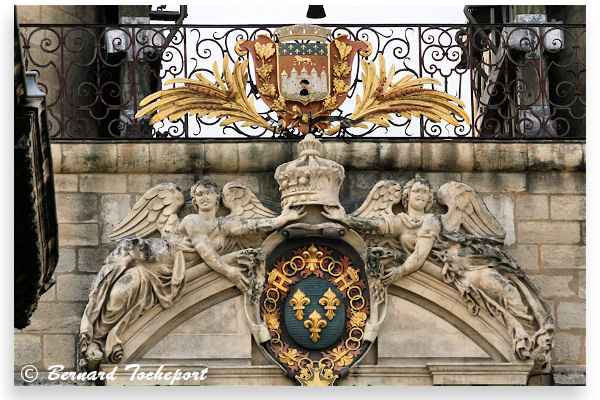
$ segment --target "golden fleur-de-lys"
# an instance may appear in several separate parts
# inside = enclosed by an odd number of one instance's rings
[[[292,307],[295,312],[295,315],[298,320],[302,320],[304,317],[304,310],[306,305],[310,304],[310,299],[299,289],[298,289],[291,298],[289,303]]]
[[[311,333],[310,338],[315,344],[319,340],[320,336],[319,334],[323,328],[328,324],[317,311],[313,309],[313,312],[309,315],[307,320],[304,321],[304,327],[308,329]]]
[[[323,252],[319,251],[312,243],[307,251],[302,251],[302,256],[306,262],[306,267],[311,271],[313,271],[319,267],[320,260],[323,256]]]
[[[334,375],[332,370],[321,366],[318,368],[314,368],[310,365],[306,368],[302,368],[301,374],[295,377],[299,382],[303,386],[332,386],[335,381],[339,376],[336,374]]]
[[[340,305],[340,301],[332,290],[329,287],[328,289],[319,300],[320,305],[324,306],[326,312],[325,316],[331,321],[335,315],[334,310]]]

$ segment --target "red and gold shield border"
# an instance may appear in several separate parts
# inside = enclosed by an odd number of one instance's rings
[[[369,287],[362,259],[346,244],[342,244],[321,238],[314,240],[292,240],[277,247],[267,258],[265,286],[260,299],[261,318],[267,324],[271,339],[264,344],[265,349],[287,371],[287,375],[302,385],[332,385],[335,381],[347,376],[349,370],[366,352],[372,343],[365,341],[364,331],[370,311],[370,296]],[[343,296],[342,302],[345,308],[346,320],[344,332],[339,339],[327,348],[318,350],[311,350],[298,345],[288,333],[283,318],[283,306],[290,300],[295,283],[312,276],[326,280],[334,284]]]
[[[352,63],[357,52],[367,57],[371,50],[370,43],[362,41],[350,41],[346,35],[338,36],[329,43],[329,55],[328,88],[329,92],[324,99],[304,104],[300,101],[286,100],[279,91],[279,82],[277,44],[270,38],[260,34],[256,40],[237,42],[236,51],[241,55],[250,52],[254,62],[256,83],[261,99],[274,111],[279,115],[284,126],[289,129],[298,128],[301,133],[309,133],[309,111],[311,117],[328,116],[343,103],[350,88]],[[325,129],[329,128],[329,122],[323,121],[313,125],[318,129]]]

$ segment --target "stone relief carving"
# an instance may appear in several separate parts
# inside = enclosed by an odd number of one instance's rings
[[[513,350],[520,359],[532,359],[542,365],[550,361],[550,354],[554,332],[554,322],[548,307],[523,271],[502,249],[505,233],[473,188],[461,182],[449,182],[442,185],[434,196],[434,190],[427,180],[417,177],[403,184],[392,181],[380,181],[372,189],[363,204],[352,215],[347,215],[342,207],[324,206],[326,217],[339,221],[353,229],[364,234],[370,249],[370,266],[373,274],[380,277],[380,286],[386,287],[402,277],[419,270],[427,260],[442,268],[442,280],[456,288],[472,313],[476,315],[482,310],[502,319],[513,340]],[[434,197],[442,208],[448,209],[445,214],[428,213],[434,203]],[[396,214],[391,209],[397,204],[404,210]],[[379,260],[383,255],[385,260],[381,269]]]
[[[266,208],[249,188],[239,183],[227,183],[221,191],[209,179],[198,182],[189,190],[195,213],[179,218],[185,197],[174,184],[166,183],[149,189],[111,234],[117,245],[94,280],[81,324],[80,365],[92,370],[101,362],[116,363],[122,360],[121,336],[126,328],[157,304],[166,308],[178,299],[186,282],[186,270],[202,262],[235,284],[244,295],[246,317],[254,339],[273,353],[267,356],[303,384],[342,379],[375,340],[386,315],[388,287],[423,268],[428,262],[439,269],[438,278],[456,290],[472,314],[488,313],[506,327],[515,355],[522,360],[535,360],[538,368],[549,362],[554,332],[554,321],[548,307],[526,275],[503,249],[505,232],[473,188],[461,182],[446,182],[435,192],[427,180],[417,177],[404,183],[387,180],[376,183],[361,206],[349,216],[339,201],[339,190],[345,175],[343,166],[324,157],[324,146],[310,134],[299,143],[299,157],[278,167],[274,175],[280,187],[282,211],[280,216]],[[312,290],[311,282],[303,283],[308,276],[320,288],[310,304],[333,307],[333,297],[324,295],[329,288],[339,302],[335,307],[345,307],[348,321],[336,340],[326,326],[334,328],[333,319],[326,319],[333,309],[322,309],[305,321],[314,312],[294,314],[302,324],[296,330],[304,335],[303,325],[312,334],[308,348],[286,338],[280,313],[297,292],[297,300],[289,304],[296,313],[306,301],[294,285],[302,283]],[[318,347],[319,339],[328,335],[333,341],[346,338],[332,349]],[[216,216],[221,204],[231,212],[225,216]],[[317,314],[321,316],[323,326],[317,326]]]
[[[110,237],[117,240],[117,245],[107,258],[93,282],[80,327],[80,366],[92,369],[104,360],[113,363],[119,362],[122,356],[121,335],[127,327],[157,303],[166,308],[170,306],[182,291],[186,269],[197,264],[204,263],[228,279],[244,292],[248,291],[253,274],[251,269],[260,263],[260,245],[266,234],[304,215],[301,208],[284,208],[280,216],[265,207],[246,185],[235,183],[227,183],[221,192],[216,184],[206,179],[196,183],[190,190],[192,202],[195,212],[180,219],[178,214],[185,202],[184,196],[176,185],[170,183],[160,184],[148,190],[127,215],[115,228]],[[217,217],[220,202],[231,211],[227,216]],[[160,234],[159,239],[148,236]]]

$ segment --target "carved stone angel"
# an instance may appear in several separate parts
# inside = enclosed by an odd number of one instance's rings
[[[542,363],[549,360],[554,328],[554,322],[547,306],[524,273],[502,248],[505,234],[503,229],[486,207],[482,200],[470,186],[460,182],[449,182],[441,186],[437,192],[437,202],[448,211],[442,215],[428,213],[434,202],[434,192],[428,181],[416,177],[402,185],[392,181],[380,181],[374,186],[362,206],[351,215],[347,215],[341,208],[325,207],[324,216],[343,222],[355,230],[365,233],[368,245],[393,249],[397,253],[396,262],[387,262],[381,279],[384,285],[389,285],[401,277],[418,271],[427,260],[440,267],[443,281],[455,287],[466,302],[472,313],[476,315],[482,308],[494,316],[500,316],[513,338],[513,349],[520,358],[537,360]],[[392,208],[399,203],[405,211],[394,215]]]
[[[130,212],[115,228],[110,237],[118,241],[116,248],[107,258],[93,282],[88,301],[80,326],[81,356],[80,365],[90,368],[105,358],[110,362],[118,362],[122,356],[121,342],[119,338],[128,326],[156,304],[168,308],[181,292],[184,285],[186,269],[197,264],[204,263],[230,280],[242,291],[248,290],[249,281],[244,271],[260,257],[260,251],[253,248],[259,246],[266,234],[304,215],[302,209],[285,208],[279,216],[264,206],[248,187],[242,184],[229,183],[222,189],[223,205],[231,211],[229,215],[222,217],[216,216],[222,199],[218,186],[210,180],[205,179],[196,183],[190,190],[193,206],[196,212],[180,219],[177,214],[185,203],[184,196],[176,185],[170,183],[160,184],[147,191]],[[157,233],[162,237],[148,237]]]

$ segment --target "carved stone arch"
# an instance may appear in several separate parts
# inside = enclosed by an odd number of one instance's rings
[[[123,336],[123,356],[121,363],[130,363],[137,360],[163,338],[182,323],[203,311],[208,309],[231,298],[241,295],[240,291],[228,280],[203,264],[189,269],[186,273],[187,283],[181,297],[166,309],[159,305],[155,306],[127,329]]]
[[[422,270],[401,279],[388,288],[389,295],[404,299],[436,315],[456,328],[489,355],[490,359],[497,363],[518,363],[511,346],[511,340],[504,326],[491,316],[482,311],[476,316],[472,315],[455,289],[441,281],[440,268],[430,263],[426,263]],[[157,343],[182,323],[203,311],[229,299],[242,294],[232,283],[220,275],[208,269],[204,264],[190,269],[186,275],[190,280],[186,287],[182,296],[168,310],[157,305],[128,328],[123,336],[123,358],[121,363],[135,362]]]
[[[426,262],[421,271],[416,272],[397,281],[388,288],[388,294],[408,301],[436,315],[453,326],[470,339],[489,355],[492,360],[499,363],[510,363],[521,362],[516,357],[512,348],[512,340],[505,326],[482,310],[476,316],[471,313],[463,300],[455,289],[441,281],[441,269],[432,263]]]

